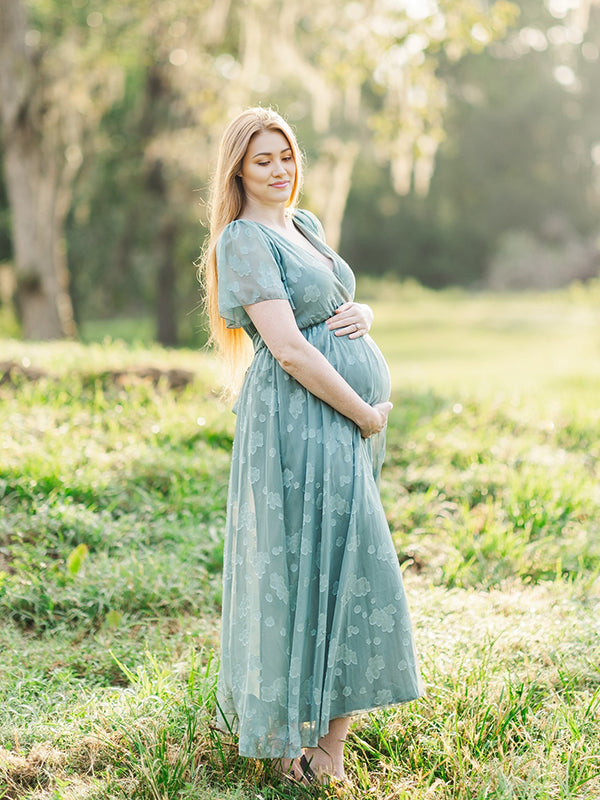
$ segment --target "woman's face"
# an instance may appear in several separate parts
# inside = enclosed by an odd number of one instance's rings
[[[287,139],[280,131],[269,130],[253,135],[243,160],[240,172],[246,199],[246,205],[271,206],[285,204],[292,192],[296,171],[296,166],[292,150]]]

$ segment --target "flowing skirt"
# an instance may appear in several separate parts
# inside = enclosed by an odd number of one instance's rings
[[[231,466],[224,558],[221,664],[217,693],[219,726],[239,733],[239,754],[259,758],[297,757],[302,747],[313,747],[328,730],[331,719],[415,699],[423,693],[399,564],[379,495],[379,476],[385,448],[384,432],[363,440],[356,425],[308,392],[281,368],[265,346],[258,348],[237,402],[237,418]],[[367,402],[375,403],[389,398],[389,372],[380,352],[370,337],[334,337],[323,323],[303,330],[305,337],[320,350]]]

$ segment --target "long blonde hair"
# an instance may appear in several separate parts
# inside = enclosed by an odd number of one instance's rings
[[[238,386],[251,355],[250,341],[242,328],[228,328],[218,309],[218,282],[216,252],[217,242],[226,225],[239,217],[244,208],[245,196],[242,181],[238,174],[251,140],[256,134],[266,131],[278,131],[288,140],[296,166],[296,173],[293,188],[285,207],[294,208],[297,202],[302,176],[302,157],[296,138],[289,124],[276,112],[270,108],[254,107],[244,111],[229,123],[221,139],[216,169],[212,183],[209,210],[210,230],[200,262],[199,278],[204,287],[204,306],[209,322],[210,340],[217,348],[224,360],[227,368],[226,382],[229,393],[233,393]]]

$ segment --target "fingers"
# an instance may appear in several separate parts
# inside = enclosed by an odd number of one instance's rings
[[[382,431],[388,423],[388,417],[393,405],[390,401],[375,404],[372,408],[376,412],[377,416],[370,421],[369,425],[361,429],[361,436],[364,438],[368,438],[373,435]]]
[[[388,402],[377,404],[374,407],[380,416],[381,424],[380,430],[384,428],[387,423],[389,414],[392,408],[392,404],[388,400]]]
[[[385,423],[382,419],[379,424],[365,428],[361,429],[361,434],[362,438],[369,438],[374,435],[381,432],[385,427]]]
[[[354,304],[353,303],[349,301],[336,308],[334,312],[336,315],[344,312],[348,310],[351,310]]]
[[[353,339],[364,335],[368,332],[369,326],[369,321],[363,312],[363,307],[359,304],[349,302],[344,304],[336,309],[333,316],[326,320],[329,330],[333,331],[336,336],[348,336]]]
[[[352,339],[363,336],[368,332],[358,323],[352,323],[340,328],[334,329],[330,327],[330,330],[333,330],[335,336],[347,336]]]
[[[364,325],[362,325],[360,321],[356,320],[342,321],[344,320],[336,320],[331,323],[328,319],[327,324],[330,331],[333,331],[336,336],[341,336],[346,335],[355,338],[358,336],[366,335],[367,331]]]
[[[353,314],[351,310],[343,312],[335,312],[334,316],[326,320],[327,323],[330,330],[334,330],[346,327],[352,327],[356,322],[361,323],[357,314]]]
[[[387,425],[389,414],[392,408],[392,404],[388,402],[382,405],[379,409],[383,419],[383,427]]]

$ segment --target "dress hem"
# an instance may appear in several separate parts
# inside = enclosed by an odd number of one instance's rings
[[[423,697],[426,693],[424,689],[419,694],[400,700],[395,700],[390,703],[381,705],[375,705],[348,711],[344,713],[334,713],[330,718],[329,723],[334,719],[349,718],[388,709],[393,708],[413,702]],[[292,753],[287,751],[282,754],[274,755],[256,754],[255,752],[243,751],[238,747],[239,756],[246,758],[252,758],[261,760],[265,759],[296,758],[302,755],[302,750],[306,748],[310,748],[318,746],[318,741],[321,736],[318,736],[315,740],[301,745],[301,749],[297,752]],[[220,720],[217,717],[216,728],[223,733],[238,735],[240,734],[235,730],[235,725],[229,727],[228,723],[220,724]]]

